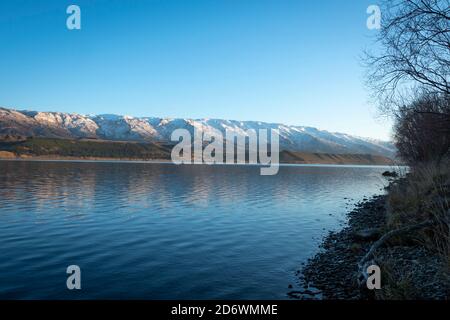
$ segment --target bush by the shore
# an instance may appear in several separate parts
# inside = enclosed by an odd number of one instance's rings
[[[378,259],[384,275],[384,284],[381,290],[377,293],[376,297],[382,299],[415,299],[425,297],[433,297],[432,292],[443,286],[450,290],[450,205],[449,201],[450,191],[450,162],[445,161],[422,164],[411,168],[411,172],[405,177],[392,184],[387,197],[386,224],[386,231],[399,230],[408,226],[421,225],[425,226],[414,231],[400,234],[389,241],[387,248],[389,252],[379,256]],[[397,248],[410,248],[401,253]],[[422,252],[427,255],[429,259],[423,259]],[[448,299],[450,292],[447,292]]]
[[[322,245],[323,250],[313,257],[299,273],[302,289],[289,293],[293,297],[303,299],[317,298],[330,299],[348,299],[357,300],[366,299],[399,300],[426,299],[424,300],[446,299],[450,298],[450,238],[449,234],[450,218],[449,203],[450,181],[450,166],[448,160],[437,163],[430,163],[411,168],[410,172],[392,181],[387,189],[387,194],[359,204],[349,215],[348,227],[339,232],[330,234],[324,241]],[[358,281],[361,275],[360,262],[374,245],[380,242],[385,234],[391,234],[374,253],[372,262],[381,268],[381,290],[370,291]]]

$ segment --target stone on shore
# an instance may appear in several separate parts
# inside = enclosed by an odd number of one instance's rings
[[[376,228],[371,228],[367,229],[364,229],[355,231],[353,235],[356,241],[364,241],[362,242],[369,241],[374,241],[379,239],[381,235],[381,233],[380,229]]]

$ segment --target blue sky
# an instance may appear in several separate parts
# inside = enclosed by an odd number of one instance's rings
[[[364,71],[359,60],[363,50],[373,45],[373,31],[366,29],[367,8],[374,0],[151,0],[39,0],[2,0],[0,4],[0,106],[22,109],[73,112],[88,114],[111,113],[144,116],[235,119],[240,120],[254,120],[312,126],[327,130],[385,139],[389,137],[390,123],[376,117],[376,108],[369,103],[369,94],[363,85]],[[71,30],[66,29],[66,7],[71,4],[80,5],[82,30]]]

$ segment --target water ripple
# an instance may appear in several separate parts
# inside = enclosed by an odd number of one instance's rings
[[[355,201],[379,192],[383,184],[380,173],[385,168],[355,167],[314,167],[296,166],[282,167],[278,175],[273,177],[260,176],[258,167],[234,166],[183,166],[137,163],[29,162],[0,161],[0,298],[41,299],[135,298],[142,299],[286,299],[286,288],[297,267],[317,250],[317,244],[327,231],[338,228],[345,213],[346,197]],[[71,264],[78,264],[82,269],[83,289],[80,295],[65,289],[65,268]]]

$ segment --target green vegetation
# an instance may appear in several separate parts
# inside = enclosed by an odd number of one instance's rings
[[[127,159],[142,159],[146,160],[153,159],[170,159],[170,151],[169,147],[152,143],[113,142],[112,141],[78,140],[55,139],[43,138],[29,138],[21,141],[14,141],[0,142],[0,150],[12,152],[19,156],[50,156],[65,157],[88,158],[104,158]]]

